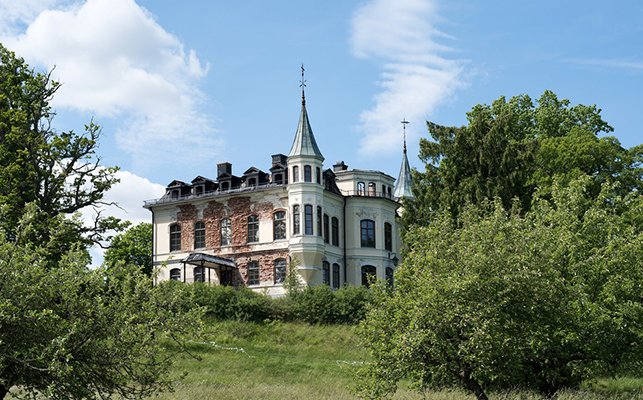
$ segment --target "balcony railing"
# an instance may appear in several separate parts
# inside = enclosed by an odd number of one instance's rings
[[[250,192],[275,187],[285,187],[285,184],[267,183],[251,186],[239,187],[226,190],[220,190],[208,191],[197,194],[191,194],[175,197],[177,196],[164,196],[158,199],[144,200],[144,206],[149,206],[174,202],[211,197],[230,195],[235,193]]]

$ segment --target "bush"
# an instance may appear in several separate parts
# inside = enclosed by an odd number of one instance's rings
[[[334,291],[327,286],[316,286],[314,287],[307,287],[303,290],[299,292],[294,292],[287,297],[291,304],[291,310],[293,319],[312,324],[327,324],[356,323],[364,318],[366,306],[370,301],[371,297],[369,290],[363,287],[346,286]]]
[[[195,305],[206,307],[206,315],[220,320],[233,319],[247,321],[260,322],[271,317],[270,298],[261,294],[254,292],[247,288],[237,289],[227,286],[212,286],[200,283],[191,284],[194,295]]]

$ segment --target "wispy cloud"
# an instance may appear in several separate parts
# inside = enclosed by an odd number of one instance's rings
[[[404,118],[420,126],[424,126],[424,122],[437,106],[463,85],[463,61],[445,58],[443,54],[452,52],[452,48],[438,43],[438,39],[449,40],[449,35],[434,28],[439,20],[436,0],[372,0],[357,10],[353,16],[351,42],[353,53],[356,57],[374,60],[382,65],[382,71],[378,84],[382,90],[374,98],[375,104],[370,109],[363,111],[360,117],[360,129],[364,135],[360,149],[363,154],[375,155],[399,150],[400,136],[400,120]],[[411,140],[421,130],[410,129]]]
[[[194,144],[201,146],[198,154],[204,157],[211,157],[220,141],[213,129],[211,118],[202,110],[205,97],[198,87],[198,81],[208,73],[208,65],[201,62],[193,50],[187,50],[181,41],[158,24],[151,14],[131,0],[91,0],[70,4],[64,1],[30,0],[25,3],[2,0],[0,11],[8,12],[15,26],[26,25],[21,33],[3,30],[3,42],[30,62],[49,68],[55,67],[54,78],[64,83],[54,100],[54,107],[79,110],[117,121],[116,138],[120,148],[132,157],[135,167],[150,171],[165,162],[168,147],[176,158],[187,157],[194,159]]]
[[[643,71],[643,61],[636,61],[620,59],[587,59],[577,58],[568,60],[568,62],[575,64],[589,66],[594,66],[610,68],[621,69],[626,69],[639,71]]]

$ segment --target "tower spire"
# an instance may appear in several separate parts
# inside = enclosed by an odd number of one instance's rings
[[[411,123],[404,118],[403,119],[401,122],[403,125],[403,152],[406,156],[407,151],[406,136],[406,125]]]
[[[310,125],[305,102],[305,89],[306,85],[304,64],[301,64],[301,78],[300,82],[302,101],[301,113],[295,137],[290,151],[288,155],[289,157],[302,156],[311,156],[323,161],[324,159],[318,147]]]
[[[406,125],[411,123],[404,118],[401,122],[403,126],[403,157],[398,178],[395,185],[394,194],[395,198],[399,200],[403,198],[408,198],[413,199],[414,197],[412,190],[412,180],[410,168],[407,156],[406,131]]]

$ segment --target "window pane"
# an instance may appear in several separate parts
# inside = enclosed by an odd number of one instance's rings
[[[250,285],[258,285],[260,281],[259,278],[259,267],[258,263],[253,261],[248,264],[247,269],[247,284]]]
[[[170,226],[170,251],[180,251],[181,249],[181,230],[180,225],[176,224],[174,224]]]
[[[258,217],[256,216],[249,216],[248,218],[247,235],[247,242],[249,243],[254,242],[258,242],[259,240],[259,224]]]
[[[338,218],[334,217],[332,219],[332,244],[335,246],[339,246],[339,225]]]
[[[324,261],[323,264],[323,284],[328,285],[330,285],[330,264],[326,261]]]
[[[392,225],[389,223],[385,223],[384,226],[384,231],[385,239],[384,237],[385,245],[385,249],[389,251],[392,251]]]
[[[332,287],[337,290],[340,286],[340,266],[334,262],[332,272]]]
[[[286,260],[284,259],[279,259],[275,261],[274,270],[274,283],[276,284],[280,284],[284,282],[286,277]]]
[[[324,214],[323,219],[324,243],[329,243],[330,239],[329,225],[329,216],[326,214]]]
[[[307,165],[305,166],[304,167],[304,181],[307,182],[312,182],[312,179],[311,166]]]
[[[376,247],[375,238],[375,225],[374,221],[370,220],[361,220],[361,247],[369,247],[374,248]]]
[[[205,268],[201,267],[195,267],[194,270],[194,282],[205,282]]]
[[[376,196],[376,186],[374,182],[369,182],[368,187],[368,195],[371,196]]]
[[[195,224],[194,239],[194,249],[203,248],[206,246],[206,233],[205,226],[204,222],[200,221]]]
[[[321,182],[321,171],[319,167],[316,167],[316,181],[319,185]]]
[[[170,280],[175,280],[177,281],[181,279],[181,272],[179,268],[174,268],[170,270]]]
[[[300,206],[298,205],[294,205],[293,208],[293,234],[295,235],[300,234]]]
[[[285,211],[279,211],[273,214],[274,218],[273,223],[273,240],[278,240],[286,238],[286,228]]]
[[[357,187],[357,194],[360,195],[364,195],[365,193],[365,183],[363,182],[358,182]]]
[[[221,220],[221,246],[227,246],[231,244],[231,236],[232,238],[231,225],[230,220],[226,218],[226,219]]]
[[[376,268],[373,266],[368,265],[366,266],[362,266],[361,271],[362,284],[363,286],[370,287],[370,282],[376,275]]]
[[[299,167],[297,166],[293,166],[292,171],[292,181],[294,182],[298,182],[299,180]]]
[[[312,235],[313,233],[313,209],[312,205],[305,205],[305,229],[304,233],[307,235]]]
[[[317,232],[318,236],[322,236],[322,209],[319,205],[317,208]]]
[[[389,286],[393,287],[394,281],[394,272],[392,268],[391,267],[387,267],[385,271],[386,276],[386,280]]]

